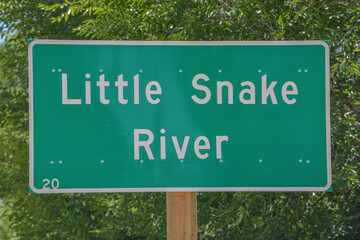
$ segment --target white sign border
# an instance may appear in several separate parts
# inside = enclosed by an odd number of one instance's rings
[[[29,66],[28,70],[29,82],[29,181],[30,189],[36,193],[90,193],[113,192],[222,192],[234,192],[241,191],[252,192],[256,191],[267,192],[283,192],[287,191],[291,192],[300,191],[327,191],[331,186],[331,145],[330,122],[330,70],[329,47],[327,43],[319,40],[315,41],[109,41],[87,40],[33,40],[28,47],[28,54]],[[325,102],[326,112],[326,136],[327,158],[327,184],[323,187],[214,187],[160,188],[96,188],[52,189],[37,189],[34,185],[34,139],[33,100],[33,47],[37,44],[51,44],[74,45],[151,45],[155,46],[159,45],[170,46],[254,46],[305,45],[322,45],[325,49],[325,94],[326,98]]]

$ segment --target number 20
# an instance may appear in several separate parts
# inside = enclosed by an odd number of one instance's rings
[[[56,178],[55,178],[51,180],[51,185],[52,189],[57,189],[59,186],[59,180]],[[47,187],[50,183],[50,180],[48,179],[44,179],[43,182],[45,182],[44,187],[43,185],[43,189],[49,189],[51,188]]]

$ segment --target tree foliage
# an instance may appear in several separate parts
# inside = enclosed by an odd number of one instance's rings
[[[360,235],[360,179],[359,175],[360,145],[360,60],[360,2],[355,0],[321,1],[276,0],[230,1],[193,0],[173,1],[147,0],[137,1],[124,0],[118,1],[101,0],[61,1],[45,0],[37,1],[1,0],[0,5],[0,37],[5,36],[5,47],[0,50],[0,199],[2,199],[1,224],[9,223],[16,236],[23,239],[163,239],[166,235],[166,206],[164,193],[57,194],[53,195],[28,195],[28,114],[27,39],[87,39],[110,40],[313,40],[329,40],[331,53],[331,119],[333,192],[316,193],[198,193],[198,224],[199,238],[204,239],[359,239]]]

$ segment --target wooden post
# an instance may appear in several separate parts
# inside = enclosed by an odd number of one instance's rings
[[[197,197],[196,192],[168,192],[167,195],[167,240],[197,240]]]

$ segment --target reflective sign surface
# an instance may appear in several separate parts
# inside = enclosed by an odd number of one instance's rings
[[[34,40],[29,45],[30,136],[30,190],[37,193],[78,192],[167,191],[325,191],[331,186],[330,128],[329,109],[329,47],[324,41],[262,42],[163,42]]]

